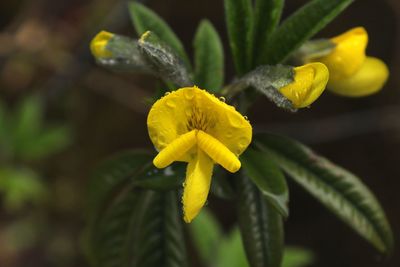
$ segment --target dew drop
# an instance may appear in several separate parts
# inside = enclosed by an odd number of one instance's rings
[[[166,96],[170,94],[172,92],[165,92],[164,96]]]
[[[239,115],[236,116],[234,115],[230,116],[228,116],[228,119],[232,127],[239,128],[242,126],[242,117]]]
[[[245,120],[249,121],[248,117],[247,116],[243,116]]]
[[[166,101],[166,105],[171,108],[175,108],[176,106],[176,104],[174,100],[173,99],[169,99]]]
[[[192,100],[194,98],[194,94],[195,94],[194,90],[192,90],[188,89],[190,90],[185,90],[184,93],[185,98],[188,100]]]
[[[222,96],[220,97],[219,98],[220,101],[225,103],[226,101],[225,97]]]

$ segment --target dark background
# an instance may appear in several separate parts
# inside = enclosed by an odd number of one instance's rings
[[[129,20],[125,1],[107,0],[34,0],[3,0],[0,4],[0,97],[11,107],[25,96],[35,92],[44,95],[46,102],[46,119],[53,121],[64,122],[74,130],[74,143],[64,151],[34,166],[42,172],[51,193],[51,200],[40,211],[46,219],[46,225],[33,245],[27,248],[11,248],[4,237],[4,229],[24,214],[11,214],[0,210],[0,266],[87,266],[81,247],[81,233],[84,226],[83,211],[88,177],[98,162],[108,156],[121,150],[140,147],[152,147],[147,135],[145,120],[149,106],[141,99],[152,96],[152,89],[157,83],[154,78],[142,75],[111,73],[95,65],[88,48],[89,41],[98,31],[103,29],[132,36],[134,32]],[[367,54],[382,58],[389,66],[392,76],[383,91],[374,96],[358,99],[349,99],[335,96],[327,92],[309,109],[302,110],[295,115],[283,112],[261,98],[248,115],[256,130],[265,129],[293,137],[309,145],[321,154],[358,175],[374,192],[384,208],[393,228],[395,239],[399,241],[400,225],[400,172],[399,168],[400,130],[400,59],[399,38],[400,2],[396,0],[358,0],[322,32],[318,36],[331,37],[355,26],[363,26],[368,30],[370,38]],[[400,254],[397,248],[390,259],[383,259],[374,249],[294,183],[290,183],[290,216],[286,223],[286,244],[304,246],[313,250],[317,256],[316,266],[400,266]],[[222,1],[202,0],[195,1],[181,0],[150,0],[145,2],[168,22],[182,40],[190,54],[192,49],[191,43],[196,27],[202,18],[210,19],[222,36],[225,48],[227,77],[226,82],[232,79],[233,69],[227,44]],[[228,230],[234,222],[235,216],[232,204],[213,198],[209,203]],[[307,1],[291,0],[285,5],[284,18]]]

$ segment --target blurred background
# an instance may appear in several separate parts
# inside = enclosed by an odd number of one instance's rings
[[[82,230],[84,226],[84,210],[87,182],[91,172],[100,161],[119,151],[134,148],[151,148],[146,126],[146,115],[149,107],[145,99],[151,97],[158,82],[154,78],[143,75],[110,72],[96,66],[89,52],[89,41],[102,29],[134,37],[125,0],[1,0],[0,5],[0,267],[35,266],[88,266],[82,251]],[[361,177],[381,201],[393,228],[396,240],[400,240],[400,168],[400,59],[400,2],[396,0],[359,0],[323,31],[319,37],[331,37],[355,26],[364,26],[371,36],[367,54],[382,58],[389,66],[392,75],[384,90],[376,95],[360,99],[348,99],[326,93],[310,108],[293,115],[278,109],[261,97],[248,115],[257,130],[266,130],[291,136],[311,146],[317,151]],[[316,259],[312,266],[400,266],[400,254],[397,248],[390,259],[384,259],[375,250],[295,184],[290,182],[291,199],[290,208],[291,214],[285,225],[287,244],[306,247],[315,253]],[[197,25],[202,18],[209,18],[220,33],[224,42],[227,74],[226,83],[232,79],[233,67],[228,50],[222,0],[189,1],[185,0],[149,0],[144,2],[164,18],[181,38],[190,54],[192,39]],[[231,203],[212,198],[209,206],[228,232],[235,222],[235,212]],[[288,0],[283,13],[285,17],[307,1],[303,0]],[[192,266],[200,266],[194,253]]]

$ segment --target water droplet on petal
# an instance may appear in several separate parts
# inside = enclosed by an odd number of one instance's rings
[[[226,101],[225,97],[222,96],[220,97],[219,98],[220,101],[225,103]]]
[[[228,116],[228,119],[232,127],[239,128],[242,126],[242,117],[239,115],[230,115],[232,116]]]
[[[166,105],[171,108],[175,108],[176,106],[176,104],[174,100],[173,99],[169,99],[166,101]]]
[[[243,116],[245,120],[249,121],[247,120],[249,120],[247,116]]]
[[[195,94],[194,90],[191,90],[189,89],[184,91],[184,95],[187,100],[190,100],[194,98],[194,94]]]
[[[165,92],[164,96],[166,96],[170,94],[172,92]]]

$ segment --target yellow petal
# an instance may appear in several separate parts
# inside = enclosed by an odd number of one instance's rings
[[[92,40],[90,44],[90,48],[92,53],[95,57],[102,58],[112,57],[112,53],[106,49],[106,46],[109,41],[109,40],[115,35],[111,33],[106,31],[102,31],[96,35]]]
[[[203,150],[208,156],[227,170],[233,173],[238,171],[242,165],[236,155],[232,153],[229,149],[216,139],[213,137],[202,131],[199,131],[197,135],[198,144],[199,148]]]
[[[206,202],[210,187],[211,179],[213,168],[213,161],[199,148],[196,156],[188,163],[186,177],[182,201],[184,214],[184,219],[186,223],[190,223],[197,215]]]
[[[196,87],[186,87],[172,92],[158,100],[152,107],[147,118],[147,122],[150,139],[158,150],[162,150],[166,146],[181,135],[195,129],[201,130],[209,134],[218,140],[236,155],[241,154],[251,142],[252,134],[252,128],[249,122],[233,107],[225,103],[209,93]],[[188,162],[188,157],[181,159]]]
[[[338,36],[331,39],[332,42],[336,44],[336,46],[330,54],[326,56],[318,58],[312,60],[324,63],[328,67],[330,74],[330,80],[337,80],[350,77],[352,75],[360,69],[366,57],[365,52],[368,42],[368,35],[366,31],[363,27],[358,27],[350,30]]]
[[[379,59],[371,57],[367,57],[365,61],[360,70],[350,77],[346,79],[338,80],[330,80],[328,84],[328,90],[340,95],[344,96],[353,97],[360,97],[369,95],[378,92],[384,85],[388,78],[389,74],[388,68],[384,62]]]
[[[153,164],[158,168],[165,168],[173,162],[178,160],[188,151],[196,144],[196,134],[197,130],[194,130],[182,135],[176,139],[167,146],[161,151],[158,154],[153,160]]]
[[[293,103],[294,107],[299,108],[307,107],[313,103],[322,93],[324,91],[329,78],[329,72],[326,66],[322,63],[314,62],[316,63],[311,63],[298,67],[294,68],[294,82],[286,86],[279,89],[280,92]]]

